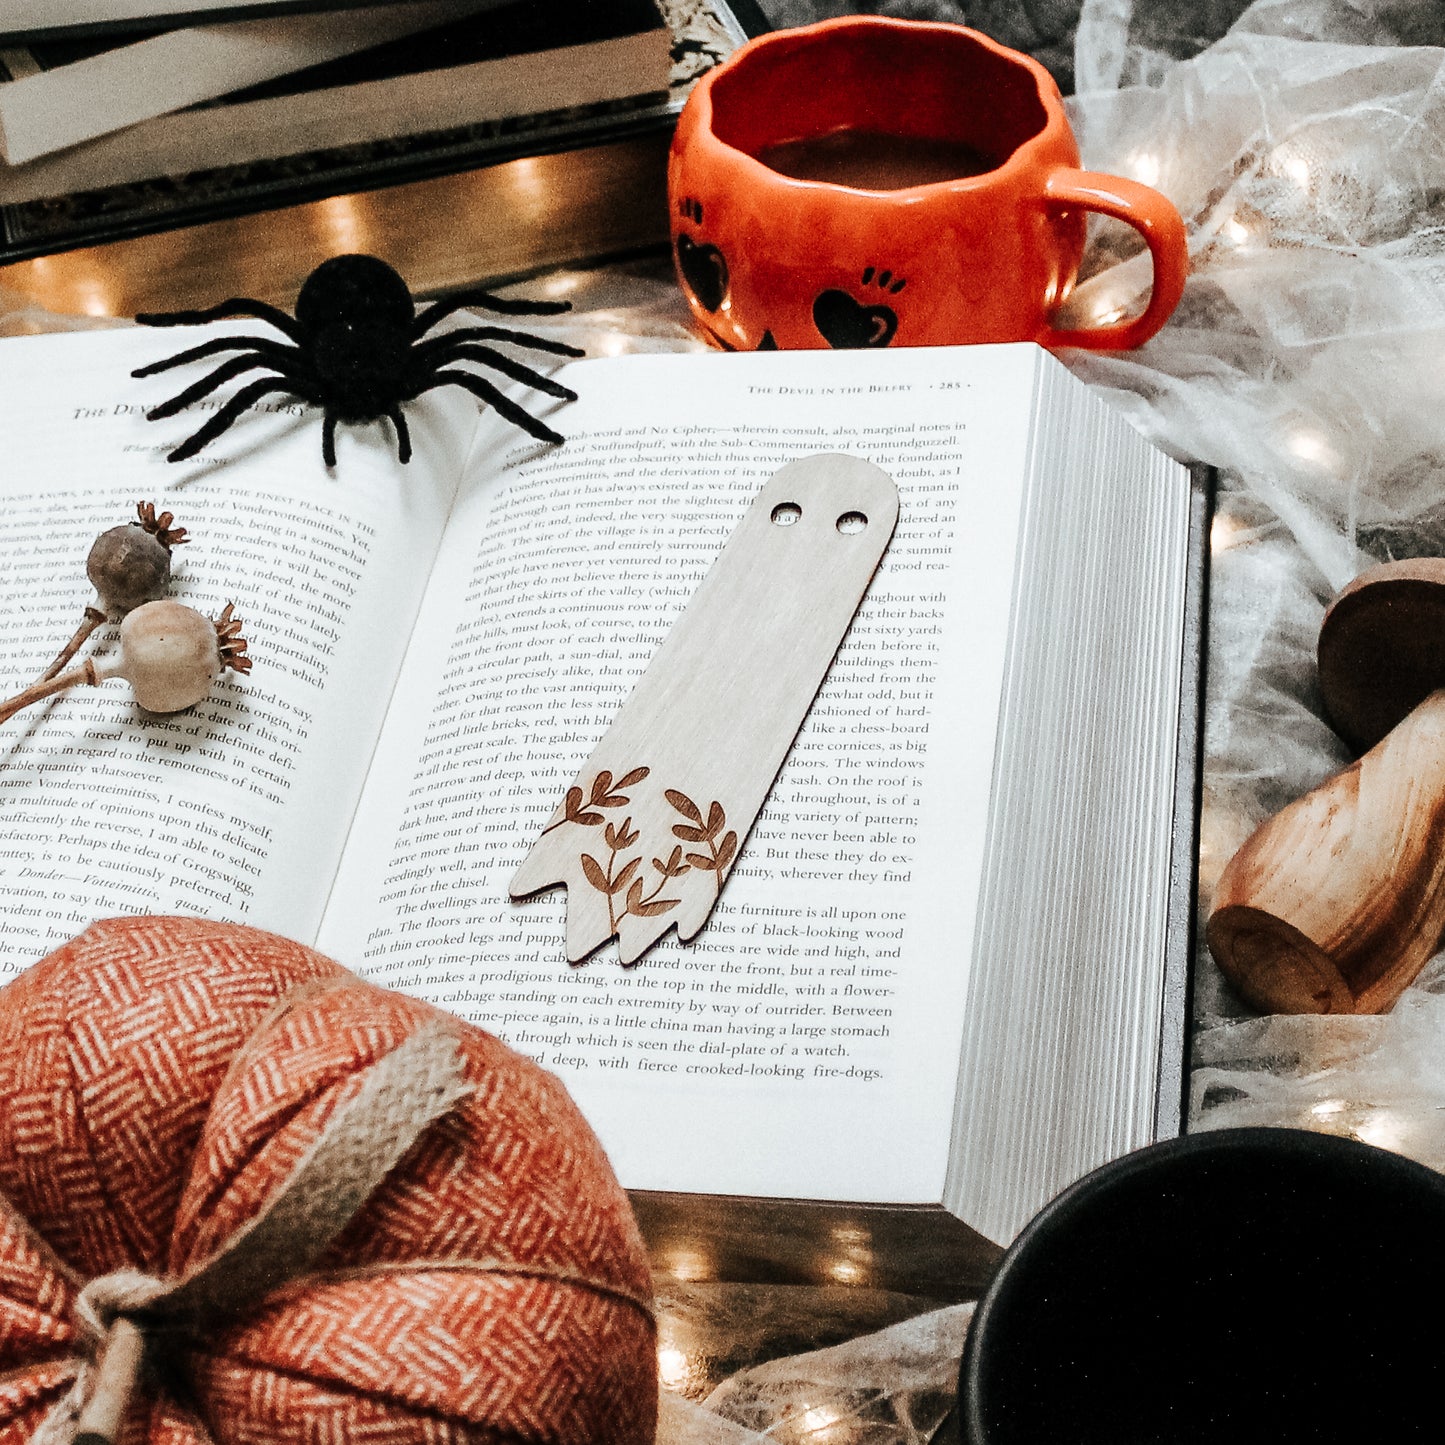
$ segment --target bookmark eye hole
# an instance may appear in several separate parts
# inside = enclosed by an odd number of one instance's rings
[[[802,510],[796,503],[781,503],[774,507],[771,513],[771,521],[777,526],[792,526],[800,520],[802,515]]]
[[[864,530],[868,524],[868,517],[860,511],[848,511],[838,517],[835,525],[839,532],[845,534],[855,534]]]

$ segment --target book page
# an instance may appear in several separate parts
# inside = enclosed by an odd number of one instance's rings
[[[19,713],[0,729],[0,905],[8,924],[0,950],[0,978],[10,976],[101,915],[177,912],[252,923],[308,941],[313,935],[476,422],[476,404],[464,395],[437,393],[407,410],[417,455],[406,469],[398,465],[389,426],[340,428],[335,474],[320,463],[321,413],[283,397],[265,402],[189,463],[169,464],[164,455],[214,413],[214,399],[161,423],[142,414],[203,372],[207,362],[141,381],[129,371],[215,334],[204,327],[167,332],[134,329],[3,340],[0,418],[7,454],[1,482],[7,543],[0,557],[0,663],[9,697],[40,676],[95,596],[84,569],[97,534],[135,518],[139,499],[171,511],[193,540],[174,549],[172,596],[213,617],[230,600],[241,618],[255,668],[246,678],[227,672],[198,707],[163,717],[141,711],[124,681],[80,686]],[[107,626],[80,656],[113,657],[118,629]]]
[[[501,442],[493,466],[475,468],[454,514],[320,940],[325,950],[380,982],[422,995],[507,1039],[567,1081],[628,1187],[917,1202],[940,1199],[958,1061],[1037,352],[1015,347],[893,352],[627,357],[567,369],[582,399],[553,418],[571,440],[551,452]],[[899,485],[902,515],[893,542],[707,926],[688,947],[670,937],[628,970],[608,945],[575,968],[564,960],[562,894],[512,904],[507,883],[761,484],[785,461],[818,450],[848,450],[881,465]]]

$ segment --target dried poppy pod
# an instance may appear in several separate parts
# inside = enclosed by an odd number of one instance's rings
[[[1372,567],[1343,590],[1324,616],[1318,648],[1320,687],[1339,734],[1365,755],[1262,824],[1236,853],[1219,880],[1207,931],[1211,953],[1234,985],[1255,1007],[1282,1012],[1371,1013],[1387,1010],[1438,949],[1445,930],[1445,559],[1418,559]]]
[[[227,603],[218,618],[212,620],[174,600],[162,599],[142,604],[128,614],[122,624],[119,656],[99,664],[92,658],[69,670],[43,679],[0,704],[0,723],[31,705],[80,684],[96,685],[115,677],[129,682],[139,706],[154,713],[172,713],[194,706],[207,696],[215,679],[228,669],[245,675],[253,665],[240,620],[233,615],[233,604]]]
[[[159,596],[170,581],[172,548],[190,540],[184,528],[172,527],[173,517],[169,511],[156,515],[154,504],[143,501],[137,504],[137,520],[109,529],[96,538],[87,557],[87,576],[96,589],[101,611],[125,613]]]

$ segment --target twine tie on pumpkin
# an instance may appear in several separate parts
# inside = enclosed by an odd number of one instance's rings
[[[209,1259],[175,1279],[161,1279],[133,1270],[120,1270],[88,1282],[75,1309],[77,1326],[99,1345],[95,1363],[81,1366],[70,1391],[43,1424],[34,1445],[114,1445],[148,1350],[162,1334],[197,1338],[244,1315],[275,1290],[305,1276],[425,1130],[471,1092],[456,1038],[440,1025],[427,1026],[411,1036],[367,1070],[360,1090],[338,1107],[287,1179],[258,1214],[238,1229]]]

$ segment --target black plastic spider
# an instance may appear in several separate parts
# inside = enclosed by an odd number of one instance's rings
[[[399,461],[409,462],[412,445],[401,405],[438,386],[459,385],[490,404],[501,415],[539,440],[556,443],[564,439],[480,376],[454,366],[463,361],[477,362],[563,400],[576,400],[574,391],[482,342],[499,340],[562,356],[582,356],[580,348],[502,327],[463,327],[423,341],[424,334],[443,318],[464,307],[479,306],[500,314],[551,315],[568,310],[570,303],[505,300],[482,290],[463,291],[418,312],[403,279],[388,263],[370,255],[350,254],[327,259],[310,274],[297,297],[294,319],[269,303],[235,297],[207,310],[136,315],[136,322],[151,326],[194,325],[232,316],[251,316],[273,324],[293,345],[255,336],[221,337],[133,371],[132,376],[144,377],[210,356],[242,352],[146,414],[150,420],[168,418],[247,371],[265,367],[277,376],[249,382],[167,458],[176,463],[197,454],[268,393],[286,393],[323,408],[322,452],[325,466],[334,468],[336,423],[366,423],[387,416],[396,429]]]

